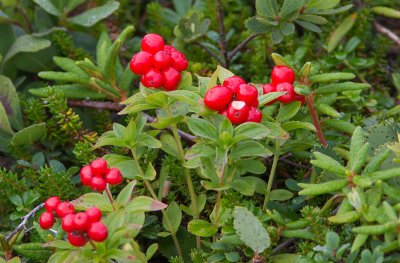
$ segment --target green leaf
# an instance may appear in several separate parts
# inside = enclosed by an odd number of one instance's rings
[[[296,19],[298,20],[295,20],[295,24],[296,23],[308,30],[318,33],[322,32],[321,28],[312,23],[300,20]]]
[[[125,205],[129,200],[132,196],[133,194],[133,190],[137,182],[136,180],[132,180],[129,184],[124,187],[118,195],[117,199],[117,203],[121,205]]]
[[[215,225],[204,220],[194,219],[196,220],[191,220],[188,225],[188,230],[192,233],[197,236],[206,237],[210,237],[214,235],[218,230],[218,229]]]
[[[124,178],[130,179],[134,179],[134,178],[139,176],[139,170],[132,158],[127,156],[123,156],[115,154],[110,154],[103,156],[103,157],[107,162],[110,167],[114,167],[119,169],[121,172]]]
[[[234,189],[239,192],[243,195],[248,196],[253,196],[254,194],[255,189],[255,185],[254,181],[250,180],[246,180],[245,178],[238,178],[231,183],[233,189]]]
[[[251,213],[250,211],[243,207],[236,206],[233,213],[234,221],[234,227],[241,240],[256,253],[261,253],[267,248],[271,245],[269,235],[258,218]]]
[[[188,103],[192,105],[198,105],[198,100],[203,98],[201,96],[193,92],[185,90],[176,90],[174,91],[164,92],[164,94],[170,97],[172,97],[184,102]]]
[[[8,117],[7,113],[2,103],[0,103],[0,130],[1,130],[11,135],[15,134],[14,133],[11,128],[11,126]]]
[[[274,28],[271,35],[271,39],[274,44],[278,44],[279,43],[283,40],[283,36],[279,28],[275,28],[275,30]]]
[[[172,233],[176,233],[178,231],[182,218],[182,212],[178,204],[174,201],[172,202],[171,202],[166,210],[166,213],[170,222],[172,229],[170,229],[166,219],[164,215],[162,222],[164,227],[164,228]]]
[[[329,21],[323,17],[315,15],[300,15],[299,18],[300,20],[312,23],[313,24],[325,24]]]
[[[289,119],[296,115],[299,110],[301,106],[301,102],[299,101],[294,101],[294,102],[287,104],[283,104],[280,110],[279,111],[277,118],[278,119],[276,120],[281,122]]]
[[[178,149],[178,147],[174,138],[171,134],[165,133],[160,136],[160,140],[162,144],[161,149],[167,153],[172,155],[179,159],[181,158],[180,153]]]
[[[293,193],[287,190],[283,189],[276,189],[271,191],[269,197],[270,200],[280,201],[284,201],[288,200],[293,197]]]
[[[340,3],[340,0],[309,0],[311,1],[307,4],[307,8],[310,9],[330,9],[334,7]]]
[[[142,212],[157,211],[162,209],[166,209],[167,205],[161,202],[146,196],[141,196],[134,198],[129,204],[125,206],[125,210],[129,213],[138,212]]]
[[[246,25],[249,30],[255,33],[263,34],[265,33],[273,30],[274,26],[270,25],[267,25],[261,22],[255,17],[251,17],[246,21]]]
[[[359,125],[354,131],[352,136],[350,148],[350,158],[348,163],[347,166],[350,170],[356,173],[358,173],[360,170],[365,161],[367,156],[366,155],[368,152],[368,148],[363,148],[364,144],[363,141],[364,137],[364,133],[361,127]],[[369,146],[369,143],[365,145]]]
[[[146,251],[146,259],[149,260],[151,259],[154,254],[155,254],[158,249],[159,245],[156,243],[152,243],[154,244],[150,245]]]
[[[281,31],[285,37],[286,36],[293,34],[295,30],[295,27],[293,23],[292,23],[285,22],[280,25],[280,26]]]
[[[207,138],[211,140],[216,141],[218,140],[218,134],[216,128],[208,121],[204,119],[195,118],[191,118],[187,120],[188,127],[191,132],[192,132],[197,136]]]
[[[73,17],[67,19],[67,21],[72,23],[81,25],[85,27],[90,27],[97,23],[100,20],[107,17],[117,10],[119,6],[120,5],[118,1],[108,1],[105,5],[98,7],[92,8],[85,12]]]
[[[262,144],[255,141],[239,141],[232,150],[229,155],[229,158],[232,159],[243,157],[254,156],[260,156],[262,157],[267,155],[271,153],[270,151],[265,148]]]
[[[395,18],[400,18],[400,11],[399,11],[395,9],[383,6],[374,6],[373,8],[372,6],[372,11],[375,13],[386,16],[386,17]]]
[[[316,131],[316,129],[312,123],[296,121],[290,121],[292,122],[287,122],[282,124],[282,128],[287,131],[289,131],[295,129],[305,129],[313,131]]]
[[[335,118],[340,118],[341,116],[339,112],[338,112],[332,107],[326,104],[322,103],[319,103],[314,106],[319,110],[319,111],[327,115],[331,116]]]
[[[372,86],[369,84],[363,83],[345,82],[343,83],[336,83],[327,85],[319,88],[315,90],[316,94],[328,94],[341,92],[346,91],[350,91],[369,88]]]
[[[278,16],[278,11],[277,4],[276,0],[256,0],[256,9],[258,14],[268,17],[272,19],[275,19],[276,16]]]
[[[267,94],[263,95],[258,98],[259,102],[259,105],[263,105],[276,99],[282,95],[286,94],[288,92],[284,91],[286,92],[271,92]]]
[[[310,82],[326,82],[340,80],[344,80],[353,79],[356,77],[355,75],[351,73],[338,72],[336,73],[328,73],[318,74],[311,77],[309,79]]]
[[[61,15],[60,11],[56,8],[50,0],[34,0],[35,3],[41,7],[47,12],[55,16],[59,16]]]
[[[138,139],[137,138],[137,143],[141,144],[150,148],[158,148],[162,147],[162,143],[150,135],[145,133],[142,133]]]
[[[84,99],[88,98],[95,99],[99,99],[106,98],[107,95],[103,93],[100,93],[91,89],[86,86],[79,84],[73,84],[69,85],[57,85],[53,86],[56,90],[60,90],[66,98],[79,99]],[[28,92],[36,96],[42,97],[46,97],[48,92],[48,88],[47,87],[45,88],[41,88],[29,89]]]
[[[25,128],[21,130],[15,134],[14,135],[12,139],[12,144],[17,145],[15,146],[24,145],[28,145],[38,140],[44,136],[46,132],[46,125],[45,123],[41,123],[39,124],[35,124]]]
[[[135,142],[136,136],[136,122],[132,120],[128,123],[128,124],[126,128],[124,129],[123,138],[127,145],[131,145]]]
[[[220,83],[223,83],[225,79],[230,77],[234,76],[234,73],[233,73],[227,69],[224,68],[218,65],[217,68],[219,68],[218,71],[218,78]]]
[[[95,206],[99,208],[102,212],[109,212],[113,211],[112,205],[111,204],[109,200],[105,195],[98,193],[87,193],[72,201],[71,202],[72,205],[74,205],[75,209],[80,210],[85,210],[93,206]]]
[[[240,136],[240,138],[245,137],[256,140],[265,138],[266,137],[271,133],[271,130],[264,125],[259,123],[250,122],[246,122],[234,128],[234,135],[235,137]]]
[[[324,183],[318,184],[307,184],[299,183],[298,185],[303,188],[306,188],[297,193],[300,195],[304,195],[311,196],[324,194],[331,193],[338,191],[339,191],[348,184],[348,183],[347,179],[339,179],[341,180],[336,180]]]
[[[274,61],[274,62],[276,65],[289,67],[293,69],[295,71],[294,67],[293,66],[289,61],[279,54],[277,53],[272,53],[271,56]]]
[[[317,166],[323,169],[334,173],[339,176],[344,177],[346,174],[346,168],[344,167],[337,161],[331,157],[322,153],[318,152],[313,153],[316,158],[316,160],[312,160],[310,161],[312,164]]]
[[[328,47],[327,48],[328,52],[332,52],[337,46],[343,38],[352,28],[355,23],[356,18],[358,14],[351,14],[343,20],[341,24],[335,30],[331,36],[328,43]]]
[[[300,11],[304,4],[304,0],[285,0],[279,13],[280,13],[281,18],[283,19],[290,16],[293,12],[298,11]]]
[[[329,119],[325,119],[323,124],[329,127],[335,128],[339,130],[343,131],[347,133],[352,134],[356,127],[356,126],[349,122],[341,120]]]

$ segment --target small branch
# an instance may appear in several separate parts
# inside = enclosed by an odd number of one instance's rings
[[[222,65],[226,68],[229,69],[229,62],[227,46],[226,39],[225,26],[223,21],[223,17],[221,4],[221,0],[217,0],[218,13],[218,17],[220,25],[220,31],[222,46],[222,50],[221,50],[225,60],[225,63]]]
[[[224,65],[223,61],[218,57],[218,55],[209,49],[204,45],[201,43],[197,41],[193,42],[193,43],[201,47],[210,55],[215,58],[218,62],[219,63],[222,65]]]
[[[230,61],[236,53],[240,50],[250,41],[254,38],[262,34],[255,33],[251,35],[239,44],[235,49],[230,52],[228,56],[228,60]]]
[[[307,106],[308,104],[310,114],[313,120],[315,128],[316,128],[316,133],[322,145],[327,146],[327,143],[323,135],[316,111],[313,104],[313,100],[315,95],[315,93],[313,93],[307,96],[306,95]]]
[[[25,21],[26,22],[29,33],[33,33],[34,31],[31,24],[29,19],[26,13],[22,8],[18,7],[17,9],[21,14]]]
[[[398,45],[400,46],[400,38],[395,34],[391,31],[375,21],[373,21],[373,24],[377,31],[385,35],[391,39]]]
[[[6,239],[6,241],[10,240],[17,232],[23,228],[26,228],[26,225],[30,217],[31,217],[35,216],[36,212],[44,207],[44,202],[36,207],[26,215],[21,217],[22,221],[5,239]]]
[[[274,252],[269,255],[272,256],[276,254],[280,251],[286,248],[290,245],[296,241],[296,238],[290,238],[286,240],[282,243],[275,247],[276,248],[272,251]]]

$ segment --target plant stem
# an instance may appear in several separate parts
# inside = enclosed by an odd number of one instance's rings
[[[168,227],[171,233],[172,238],[177,251],[178,256],[182,257],[182,254],[181,250],[177,237],[176,238],[176,233],[174,233],[172,225],[170,220],[164,208],[161,211],[166,221]],[[148,179],[143,179],[146,186],[150,193],[153,198],[159,201],[161,201],[157,196],[151,184]],[[140,165],[139,160],[134,149],[132,148],[130,149],[134,158],[135,163],[138,168],[139,172],[144,177],[144,173]]]
[[[89,242],[91,246],[92,246],[95,251],[97,251],[97,247],[96,246],[90,238],[89,237]]]
[[[116,211],[115,207],[114,206],[114,201],[109,188],[109,187],[108,183],[105,190],[108,197],[112,206],[114,211]]]
[[[310,95],[306,96],[306,99],[310,114],[313,120],[313,122],[317,132],[317,135],[322,145],[327,146],[327,144],[322,132],[320,124],[318,118],[317,113],[314,107],[313,103],[313,99],[315,95],[315,93],[311,93]]]
[[[217,225],[219,214],[220,202],[222,195],[222,191],[220,190],[218,190],[217,198],[215,208],[214,220],[214,224]],[[225,171],[225,166],[226,168],[225,164],[222,170],[221,174],[219,174],[220,179],[219,186],[222,187],[224,181]]]
[[[230,52],[228,56],[228,60],[231,60],[236,53],[241,49],[250,41],[254,38],[262,34],[256,33],[255,33],[251,35],[240,43],[235,49]]]
[[[131,243],[131,247],[132,247],[135,252],[135,253],[138,257],[141,262],[146,263],[148,262],[146,258],[144,257],[142,253],[138,248],[136,245],[136,243],[132,243],[134,244]]]
[[[280,142],[277,138],[275,144],[275,150],[272,168],[271,169],[267,186],[265,197],[263,205],[263,210],[265,210],[269,197],[276,170],[278,161],[279,161],[280,151]]]

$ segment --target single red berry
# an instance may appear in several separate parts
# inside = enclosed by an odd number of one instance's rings
[[[188,65],[188,62],[185,56],[182,52],[177,51],[170,54],[172,62],[172,67],[179,71],[183,71],[187,69]]]
[[[254,86],[246,84],[241,84],[236,90],[236,97],[238,101],[244,101],[247,105],[251,105],[255,103],[258,99],[258,90]]]
[[[68,232],[68,240],[72,246],[80,247],[84,246],[87,242],[88,241],[86,237],[83,234],[74,232],[70,232],[69,234]]]
[[[207,91],[204,98],[204,102],[207,107],[213,110],[220,111],[226,108],[227,106],[231,101],[233,97],[233,92],[231,89],[224,86],[217,85]]]
[[[302,106],[303,105],[305,104],[305,96],[295,93],[294,97],[294,101],[300,101]]]
[[[271,74],[272,83],[275,85],[277,85],[284,82],[289,82],[287,83],[293,84],[295,80],[295,75],[294,71],[290,68],[285,66],[275,66]]]
[[[253,122],[260,123],[262,119],[262,114],[257,108],[253,107],[249,107],[249,109],[248,116],[246,122]]]
[[[89,165],[82,167],[82,169],[80,171],[80,176],[82,184],[86,186],[89,186],[93,175],[92,169],[90,165]]]
[[[113,167],[108,169],[107,170],[105,177],[107,183],[111,185],[117,185],[121,183],[123,179],[123,178],[119,169]]]
[[[55,220],[53,214],[51,212],[47,212],[47,211],[43,213],[42,213],[39,219],[39,224],[42,229],[50,229],[54,224]]]
[[[145,87],[149,87],[149,84],[147,83],[145,78],[143,74],[141,77],[141,82]]]
[[[49,212],[51,212],[56,209],[56,208],[61,202],[58,196],[54,196],[49,198],[45,201],[45,209]]]
[[[257,108],[259,105],[259,103],[258,98],[257,100],[253,102],[254,103],[247,105],[249,106]]]
[[[281,95],[278,99],[280,102],[285,104],[290,103],[294,100],[294,96],[295,94],[294,90],[293,85],[287,82],[283,82],[285,83],[281,83],[276,86],[278,92],[282,92],[286,91],[288,92],[284,95]]]
[[[130,62],[130,68],[132,72],[138,75],[143,75],[146,71],[152,67],[152,62],[153,56],[151,53],[143,51],[139,52],[133,56]]]
[[[91,183],[90,185],[93,190],[99,192],[103,192],[105,190],[106,186],[106,182],[102,177],[98,176],[94,176],[91,181]]]
[[[56,213],[58,217],[62,218],[69,214],[74,214],[75,212],[74,206],[71,203],[67,202],[61,202],[56,208]]]
[[[181,80],[181,76],[179,72],[174,67],[170,67],[162,71],[163,81],[163,86],[164,90],[168,91],[172,91],[177,89],[179,85]]]
[[[247,106],[245,102],[241,101],[233,101],[229,106],[227,110],[227,116],[230,121],[234,124],[240,124],[246,121],[248,116],[249,111],[249,107]]]
[[[144,76],[144,82],[148,85],[145,87],[152,88],[159,88],[162,86],[163,82],[163,77],[161,73],[158,69],[154,68],[150,68],[143,76]]]
[[[89,237],[91,239],[98,242],[102,242],[103,241],[107,238],[108,234],[108,230],[106,226],[101,222],[95,222],[91,224],[87,232],[87,234]]]
[[[224,110],[220,110],[219,113],[220,114],[225,116],[226,118],[227,116],[227,109],[222,109]]]
[[[92,161],[90,165],[94,176],[104,176],[105,173],[107,169],[107,164],[106,160],[102,159],[103,158],[99,158]]]
[[[263,86],[263,93],[264,95],[269,93],[272,92],[276,92],[277,90],[276,91],[276,87],[273,83],[269,83],[264,85]],[[267,103],[264,105],[271,105],[277,101],[277,99],[274,99],[274,100]]]
[[[143,37],[141,44],[142,50],[145,51],[152,53],[150,54],[154,54],[158,51],[163,50],[164,46],[164,41],[162,37],[160,35],[152,33],[153,34],[148,34]]]
[[[91,223],[100,221],[102,214],[100,209],[96,207],[92,207],[85,211],[85,212],[88,216]]]
[[[66,232],[71,232],[75,230],[74,225],[74,221],[75,215],[73,214],[69,214],[62,218],[61,225],[62,229]]]
[[[231,89],[235,92],[238,87],[242,84],[246,84],[246,83],[243,79],[238,76],[231,76],[233,77],[226,78],[223,83],[223,86],[225,86]]]
[[[74,222],[74,226],[75,230],[80,231],[85,231],[89,228],[90,222],[89,216],[84,212],[80,212],[76,214],[75,213]]]
[[[170,66],[171,66],[171,58],[169,54],[165,51],[159,51],[153,55],[153,63],[154,67],[160,70],[167,68]]]
[[[176,52],[178,51],[173,47],[169,45],[164,45],[164,49],[163,50],[169,54]]]

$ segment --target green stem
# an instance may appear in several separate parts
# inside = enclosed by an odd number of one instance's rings
[[[267,202],[268,202],[270,193],[276,170],[280,154],[280,142],[277,138],[276,140],[275,147],[275,151],[274,155],[273,164],[270,173],[266,191],[263,207],[263,210],[265,210]]]
[[[170,232],[179,257],[182,257],[182,254],[180,246],[178,240],[176,236],[176,233],[174,233],[172,225],[170,220],[164,208],[161,211],[165,219]],[[151,184],[148,179],[143,179],[146,186],[150,193],[153,198],[159,201],[161,201],[156,194]],[[144,177],[144,173],[140,165],[139,160],[134,149],[132,148],[131,147],[132,156],[133,154],[135,164],[138,168],[139,172]]]
[[[142,252],[138,248],[134,242],[133,244],[131,244],[132,247],[135,252],[135,253],[139,258],[140,261],[144,263],[147,263],[147,259],[143,256]]]

